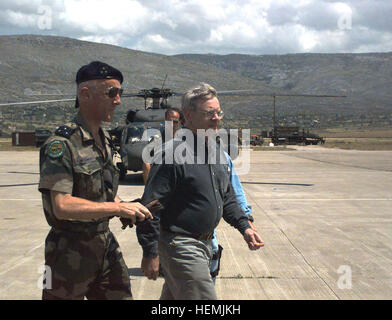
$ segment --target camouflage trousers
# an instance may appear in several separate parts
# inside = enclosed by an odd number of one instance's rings
[[[47,300],[69,299],[75,300],[87,298],[100,300],[113,299],[119,300],[132,299],[131,287],[127,268],[117,241],[112,233],[109,229],[103,232],[88,235],[88,234],[65,231],[52,228],[47,237],[45,243],[45,264],[51,274],[45,274],[45,280],[42,299]]]

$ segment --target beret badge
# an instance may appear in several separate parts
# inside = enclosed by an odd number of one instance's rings
[[[104,66],[103,66],[100,71],[100,74],[104,77],[106,77],[108,73],[108,71],[106,67]]]

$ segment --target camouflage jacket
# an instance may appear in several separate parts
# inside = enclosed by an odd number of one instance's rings
[[[111,140],[109,135],[105,130],[100,129],[101,138],[103,137],[106,153],[105,157],[95,143],[93,137],[79,112],[73,122],[64,126],[59,127],[55,134],[49,138],[41,148],[40,153],[40,175],[39,190],[42,194],[43,206],[45,216],[49,225],[54,226],[58,225],[59,221],[54,215],[50,195],[50,191],[55,191],[70,194],[74,196],[97,202],[114,201],[118,189],[119,171],[114,164],[113,157],[115,156],[115,152],[112,148]],[[93,222],[90,220],[76,220],[79,222]],[[98,219],[95,222],[105,221],[109,219]]]

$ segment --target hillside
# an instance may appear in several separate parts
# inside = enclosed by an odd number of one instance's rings
[[[388,89],[391,85],[390,73],[392,61],[392,54],[326,55],[302,54],[281,56],[215,55],[186,55],[168,56],[132,50],[110,45],[88,42],[64,37],[25,35],[0,36],[0,67],[1,79],[0,102],[8,102],[46,99],[46,96],[35,96],[31,94],[64,93],[73,97],[75,93],[75,75],[80,66],[95,60],[102,60],[122,70],[125,79],[123,85],[127,94],[144,88],[161,87],[166,74],[169,75],[164,86],[180,92],[201,81],[210,83],[219,90],[256,89],[263,93],[347,94],[349,98],[343,99],[290,98],[278,97],[276,101],[278,123],[289,125],[312,126],[317,122],[322,128],[357,120],[363,125],[373,125],[373,117],[381,118],[384,124],[390,122],[391,104],[392,93]],[[3,131],[11,131],[17,128],[32,128],[58,124],[70,119],[75,111],[72,103],[58,103],[53,105],[41,105],[14,107],[1,107],[0,116]],[[224,125],[247,128],[266,128],[272,126],[272,97],[252,96],[220,97],[225,114]],[[128,108],[143,108],[143,100],[135,98],[124,98],[115,119],[114,125],[123,124]],[[171,103],[175,106],[179,106],[179,99],[175,98]]]
[[[169,75],[164,86],[180,92],[197,83],[202,81],[210,83],[219,90],[244,89],[258,89],[268,93],[275,90],[257,80],[242,76],[235,72],[226,70],[199,62],[194,62],[174,57],[142,52],[109,45],[76,40],[68,38],[47,36],[19,35],[17,36],[0,36],[0,72],[2,76],[0,80],[1,89],[0,96],[0,102],[8,102],[32,100],[40,100],[44,98],[29,95],[33,93],[64,93],[73,95],[75,91],[75,75],[80,66],[95,60],[100,60],[108,63],[120,69],[124,75],[124,84],[125,92],[136,92],[141,88],[161,87],[166,74]],[[251,114],[255,115],[263,110],[270,107],[270,101],[260,103],[257,111],[254,104],[260,99],[253,97],[244,100],[238,97],[232,97],[224,101],[229,118],[235,112],[236,116],[245,117]],[[144,107],[143,100],[139,99],[123,99],[121,110],[123,114],[131,107]],[[178,106],[180,100],[176,99],[173,104]],[[242,109],[231,111],[238,106]],[[64,105],[73,106],[72,102]],[[46,109],[46,105],[41,105]]]
[[[258,80],[266,85],[298,92],[308,93],[323,92],[329,94],[347,94],[352,102],[352,107],[356,110],[383,109],[392,111],[392,90],[392,79],[391,75],[392,65],[392,53],[368,53],[364,54],[301,54],[279,55],[262,55],[258,56],[250,55],[203,55],[189,54],[176,56],[193,61],[198,61],[216,66],[226,70],[237,72],[243,76]]]

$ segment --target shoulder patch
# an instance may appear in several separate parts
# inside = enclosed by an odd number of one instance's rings
[[[63,155],[66,149],[65,143],[63,141],[57,140],[55,140],[48,144],[47,149],[47,154],[48,154],[50,158],[54,159],[59,158]]]
[[[55,135],[61,136],[67,138],[68,140],[75,131],[75,129],[65,125],[63,125],[59,127],[58,128],[55,132]]]

